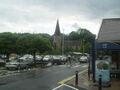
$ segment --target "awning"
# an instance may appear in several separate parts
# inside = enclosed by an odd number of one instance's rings
[[[109,42],[100,42],[96,43],[96,49],[99,50],[120,50],[120,45],[115,43]]]
[[[71,52],[71,54],[78,55],[82,55],[82,53],[78,52]]]

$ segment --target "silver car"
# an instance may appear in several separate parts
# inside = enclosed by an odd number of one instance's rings
[[[8,69],[21,69],[28,68],[28,66],[26,62],[20,62],[13,60],[15,61],[6,62],[6,63],[5,67]]]
[[[86,56],[81,56],[80,58],[80,62],[83,63],[87,63],[88,61],[88,57]]]

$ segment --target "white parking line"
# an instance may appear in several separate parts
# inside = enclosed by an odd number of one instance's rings
[[[51,90],[56,90],[64,86],[68,87],[74,90],[80,90],[76,88],[66,84],[62,84],[53,89]]]
[[[56,90],[65,85],[63,84],[60,85],[53,89],[51,90]]]
[[[66,84],[63,85],[66,86],[70,88],[76,90],[80,90],[76,88]]]

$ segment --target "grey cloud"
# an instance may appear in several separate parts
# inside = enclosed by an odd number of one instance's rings
[[[72,26],[72,27],[77,29],[81,27],[80,26],[78,23],[74,23]]]
[[[48,7],[52,9],[56,12],[66,13],[69,14],[74,15],[81,14],[85,16],[86,16],[86,18],[92,19],[96,19],[101,17],[106,16],[106,14],[110,12],[112,11],[115,13],[110,13],[111,15],[111,16],[115,14],[118,14],[119,17],[119,13],[117,12],[120,12],[120,11],[116,12],[113,11],[115,10],[119,10],[120,8],[120,0],[34,0],[39,2],[36,3],[42,4],[47,6],[45,7]]]
[[[86,16],[86,18],[92,19],[96,19],[104,16],[108,13],[112,11],[115,13],[111,13],[111,16],[115,14],[116,14],[120,15],[119,14],[118,12],[114,12],[114,10],[119,10],[120,8],[120,4],[119,6],[120,0],[6,0],[3,2],[7,2],[10,3],[11,1],[11,5],[13,2],[13,4],[24,5],[28,6],[31,5],[42,5],[51,9],[53,12],[58,13],[61,15],[65,14],[66,16],[66,14],[69,15],[76,15],[80,14],[81,15]]]
[[[5,25],[5,23],[10,22],[14,23],[21,24],[38,23],[51,22],[55,21],[57,17],[60,18],[58,17],[70,16],[74,16],[78,18],[76,19],[83,18],[87,19],[90,21],[98,20],[103,18],[112,17],[120,17],[120,0],[0,0],[0,26],[3,25],[2,23],[4,22],[4,27]],[[77,27],[78,26],[77,24],[75,25],[74,23],[73,27]],[[47,12],[46,10],[45,8],[47,8]],[[43,10],[43,11],[41,10],[42,8]],[[35,8],[33,7],[36,6]],[[44,7],[41,7],[42,6]],[[40,10],[42,11],[39,11]]]

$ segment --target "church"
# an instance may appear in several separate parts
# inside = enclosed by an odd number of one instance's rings
[[[71,40],[67,39],[67,41],[64,37],[64,34],[61,33],[59,24],[59,20],[57,20],[55,31],[53,37],[53,44],[55,49],[62,49],[67,50],[68,49],[70,51],[76,51],[80,50],[80,41],[76,40]]]

